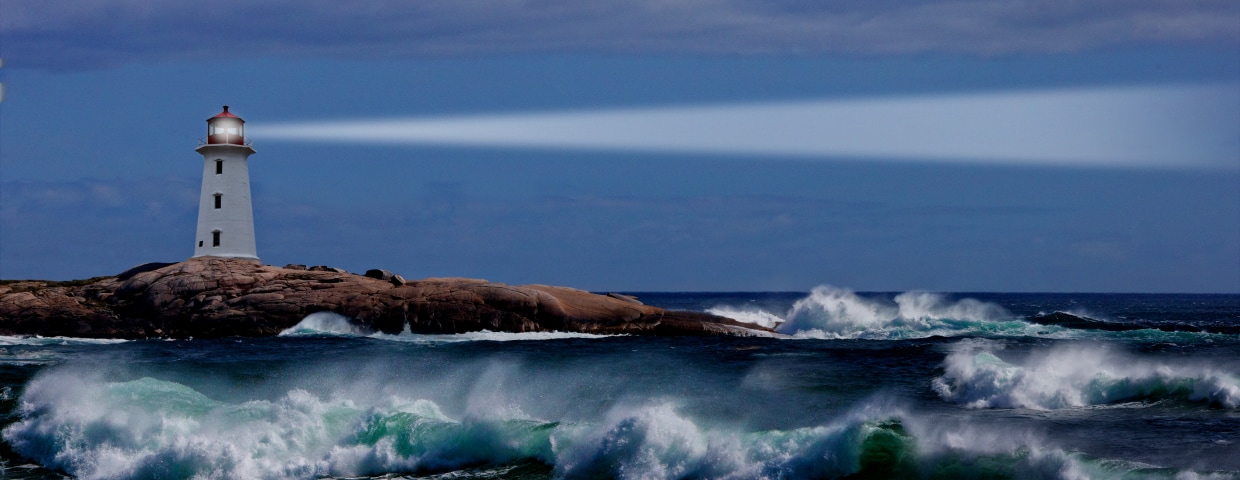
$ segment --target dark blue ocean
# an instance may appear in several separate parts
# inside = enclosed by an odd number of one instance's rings
[[[269,479],[282,478],[590,479],[1015,478],[1117,479],[1134,478],[1240,478],[1240,295],[1004,294],[859,293],[823,287],[808,293],[633,293],[649,305],[710,312],[750,322],[778,325],[782,338],[665,338],[548,333],[544,334],[386,335],[357,331],[344,318],[315,314],[279,337],[255,339],[111,341],[0,337],[0,399],[3,475],[12,478],[128,479],[133,478]],[[1093,319],[1099,328],[1039,324],[1028,319],[1057,311]]]

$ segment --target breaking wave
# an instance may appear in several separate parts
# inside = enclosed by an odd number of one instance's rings
[[[388,334],[372,331],[357,324],[345,316],[331,312],[317,312],[307,316],[296,325],[278,333],[282,337],[361,337],[392,341],[415,343],[447,343],[477,341],[514,341],[605,338],[613,335],[604,335],[570,332],[493,332],[487,330],[457,334],[414,334],[407,330],[399,334]]]
[[[1002,347],[993,341],[962,341],[943,363],[944,375],[933,379],[932,386],[942,399],[974,408],[1008,408],[1055,409],[1110,404],[1138,400],[1174,399],[1204,403],[1228,409],[1240,408],[1240,376],[1237,372],[1206,365],[1150,361],[1097,345],[1065,345],[1034,353],[1019,363],[1009,363],[996,354]]]
[[[744,322],[775,328],[778,332],[800,339],[843,339],[898,340],[934,337],[1034,337],[1060,339],[1114,339],[1144,342],[1194,342],[1235,337],[1226,333],[1210,333],[1195,331],[1167,331],[1130,324],[1120,324],[1092,319],[1085,314],[1060,312],[1039,315],[1031,321],[1012,314],[997,304],[967,298],[956,300],[944,295],[919,291],[903,292],[891,298],[862,296],[850,290],[827,286],[818,286],[809,295],[796,301],[787,312],[775,313],[753,307],[714,306],[705,312]],[[1066,315],[1071,321],[1060,324],[1036,320],[1045,316]]]
[[[822,286],[814,289],[808,297],[796,302],[787,316],[789,320],[780,327],[780,331],[810,338],[853,338],[886,339],[922,338],[935,335],[950,336],[969,334],[1024,334],[1032,325],[1017,319],[997,305],[970,299],[951,301],[941,295],[927,292],[906,292],[895,296],[892,303],[861,297],[849,290]]]
[[[906,339],[936,336],[989,335],[1032,335],[1066,331],[1062,328],[1042,326],[1019,320],[998,305],[971,299],[953,301],[942,295],[925,292],[907,292],[897,295],[891,300],[862,297],[850,290],[826,286],[818,286],[806,297],[795,302],[787,313],[777,314],[751,307],[741,308],[718,306],[705,310],[710,313],[743,322],[774,328],[779,332],[800,338],[821,339]]]
[[[866,478],[914,477],[1013,476],[1087,478],[1102,474],[1111,479],[1145,475],[1160,469],[1114,460],[1101,460],[1051,446],[1035,437],[958,425],[934,425],[880,401],[871,401],[827,424],[784,430],[749,431],[701,422],[681,413],[672,401],[653,401],[642,405],[615,407],[599,421],[565,421],[530,418],[513,409],[453,418],[432,400],[392,397],[373,405],[349,398],[324,398],[299,389],[288,390],[281,398],[231,403],[215,400],[186,385],[147,377],[122,383],[91,380],[60,371],[42,375],[30,383],[21,399],[20,420],[3,430],[3,437],[19,454],[82,479],[175,478],[230,478],[242,479],[348,477],[394,473],[427,474],[519,464],[542,465],[557,478],[671,479],[692,478],[753,479],[837,478],[854,475]]]
[[[448,471],[465,466],[504,463],[551,454],[545,432],[552,424],[524,419],[448,419],[432,401],[392,399],[388,405],[361,407],[348,400],[324,400],[303,390],[292,390],[276,401],[257,400],[234,404],[213,400],[185,385],[149,378],[125,382],[92,382],[65,376],[45,376],[31,382],[22,398],[21,421],[6,428],[2,435],[18,452],[43,464],[83,479],[141,478],[311,478],[324,475],[364,475],[395,471]]]
[[[728,306],[717,306],[706,310],[706,312],[715,315],[732,319],[740,322],[754,324],[764,327],[771,328],[775,328],[780,324],[785,322],[784,318],[757,308],[736,308]]]
[[[324,336],[357,337],[369,336],[377,333],[359,325],[346,316],[331,312],[324,311],[310,314],[305,317],[297,324],[280,332],[278,336],[284,337],[311,336],[319,337]]]

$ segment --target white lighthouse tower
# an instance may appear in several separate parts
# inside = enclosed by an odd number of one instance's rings
[[[244,120],[228,111],[226,104],[222,112],[207,120],[208,132],[206,139],[195,150],[203,156],[204,166],[197,227],[195,257],[207,256],[257,259],[248,169],[248,156],[256,152],[244,137]]]

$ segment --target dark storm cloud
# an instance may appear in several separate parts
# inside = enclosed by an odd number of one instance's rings
[[[895,1],[849,2],[726,0],[605,0],[586,2],[559,0],[437,0],[420,2],[279,0],[275,1],[151,2],[143,0],[97,0],[65,3],[36,0],[8,0],[0,6],[1,54],[11,66],[69,70],[139,62],[222,59],[273,54],[311,57],[368,58],[534,52],[697,53],[830,53],[875,54],[935,52],[990,54],[1059,52],[1127,45],[1187,44],[1232,47],[1240,40],[1240,4],[1232,0],[1175,0],[989,1],[961,0],[914,2]]]

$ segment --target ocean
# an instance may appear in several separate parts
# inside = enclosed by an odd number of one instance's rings
[[[1240,478],[1240,295],[865,293],[822,286],[808,293],[631,293],[650,305],[707,312],[774,326],[787,338],[643,337],[562,333],[380,334],[357,330],[341,317],[316,313],[278,337],[139,341],[0,337],[0,465],[6,478],[128,479],[133,478],[306,479],[333,478],[538,479],[1066,478],[1071,479]],[[1028,318],[1057,311],[1096,320],[1095,328],[1034,323]]]

